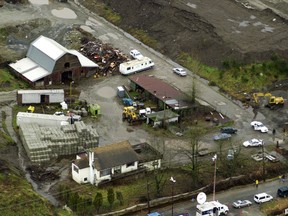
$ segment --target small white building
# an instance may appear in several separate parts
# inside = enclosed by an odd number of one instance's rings
[[[133,146],[127,141],[122,141],[122,142],[94,148],[83,154],[77,155],[76,160],[72,164],[72,177],[76,182],[80,184],[89,182],[96,186],[102,182],[109,181],[115,178],[119,178],[123,177],[129,173],[134,172],[143,171],[147,169],[149,170],[153,168],[161,168],[161,163],[162,155],[148,144],[144,143]]]
[[[169,109],[168,109],[157,112],[154,112],[150,114],[147,114],[147,115],[146,123],[154,125],[152,126],[161,125],[164,120],[167,123],[171,123],[180,121],[179,120],[179,114],[176,113]]]
[[[62,89],[46,89],[42,90],[18,90],[17,93],[17,101],[18,105],[27,104],[40,104],[44,103],[45,104],[56,103],[60,103],[64,101],[64,90]]]

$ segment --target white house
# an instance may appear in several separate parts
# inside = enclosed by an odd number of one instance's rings
[[[162,155],[146,143],[135,145],[135,149],[128,141],[122,141],[122,142],[94,148],[83,154],[77,155],[76,160],[72,164],[72,177],[76,182],[80,184],[89,182],[94,185],[95,184],[96,186],[100,183],[104,181],[109,181],[116,178],[124,177],[127,173],[136,172],[141,170],[152,169],[152,167],[156,168],[160,168]],[[150,154],[147,153],[150,148]],[[145,155],[149,155],[149,157],[145,157]],[[153,150],[152,155],[151,152],[152,148]]]

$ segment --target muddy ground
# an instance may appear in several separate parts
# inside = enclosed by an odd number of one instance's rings
[[[172,59],[176,59],[181,52],[189,53],[194,58],[208,65],[221,67],[223,61],[232,60],[236,60],[236,62],[250,63],[269,59],[274,52],[285,58],[288,58],[288,35],[287,21],[273,12],[270,8],[260,11],[253,4],[253,9],[247,9],[248,3],[243,4],[244,1],[224,0],[219,1],[199,0],[174,0],[170,1],[158,0],[145,1],[123,0],[120,5],[118,0],[80,0],[80,2],[91,10],[96,10],[93,6],[97,2],[103,2],[108,5],[117,13],[119,13],[122,19],[118,25],[122,28],[127,30],[133,28],[141,29],[157,40],[157,50],[168,56]],[[287,1],[274,1],[269,5],[278,8],[288,6]]]

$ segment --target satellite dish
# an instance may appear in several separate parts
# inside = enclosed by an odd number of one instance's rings
[[[206,202],[206,198],[207,198],[206,194],[204,192],[200,192],[197,196],[197,202],[200,204],[202,204]]]

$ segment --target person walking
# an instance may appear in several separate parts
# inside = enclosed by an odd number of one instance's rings
[[[256,188],[258,188],[259,181],[257,180],[256,179],[255,184]]]

